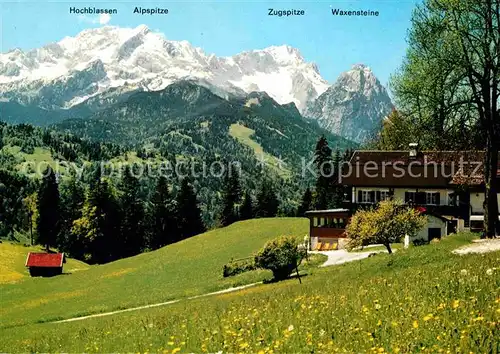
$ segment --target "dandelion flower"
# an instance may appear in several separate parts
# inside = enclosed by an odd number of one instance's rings
[[[171,353],[174,354],[180,351],[182,349],[180,348],[174,348]]]
[[[433,317],[433,315],[431,314],[429,314],[424,317],[424,321],[428,321],[432,319]]]
[[[459,300],[454,300],[452,304],[453,309],[455,309],[459,307],[459,302],[460,304]]]
[[[415,320],[413,322],[413,328],[418,328],[419,326],[418,322],[419,321]]]

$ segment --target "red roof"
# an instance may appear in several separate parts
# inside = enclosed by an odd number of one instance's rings
[[[26,267],[62,267],[64,260],[64,253],[39,253],[29,252],[27,258],[26,263]]]

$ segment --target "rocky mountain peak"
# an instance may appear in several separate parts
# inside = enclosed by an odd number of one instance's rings
[[[334,133],[358,142],[363,142],[373,134],[379,128],[382,121],[391,111],[393,107],[391,100],[386,90],[369,67],[363,64],[355,64],[351,69],[341,74],[335,83],[307,107],[304,113],[305,116],[317,120],[320,126]]]

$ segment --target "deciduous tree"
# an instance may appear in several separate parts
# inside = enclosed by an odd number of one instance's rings
[[[412,236],[424,227],[426,223],[426,217],[421,215],[419,211],[404,205],[401,201],[386,200],[379,203],[377,209],[358,210],[352,217],[346,229],[346,232],[349,239],[347,246],[348,249],[371,244],[381,244],[385,246],[390,254],[392,253],[391,244],[399,241],[406,235]]]
[[[498,218],[497,185],[496,181],[500,138],[500,114],[498,105],[500,94],[500,0],[425,0],[413,13],[411,29],[409,35],[409,48],[401,70],[394,81],[394,90],[398,105],[418,123],[418,127],[428,130],[434,148],[445,148],[456,142],[472,142],[472,145],[478,145],[486,150],[484,162],[485,206],[484,226],[486,235],[490,237],[495,235]]]

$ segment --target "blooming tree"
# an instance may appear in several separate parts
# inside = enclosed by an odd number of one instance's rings
[[[349,241],[346,246],[348,250],[361,246],[365,246],[371,244],[381,244],[385,246],[390,254],[392,251],[390,243],[400,242],[405,235],[414,235],[426,225],[426,217],[422,215],[420,211],[416,210],[405,205],[399,200],[387,200],[379,203],[377,208],[366,210],[360,210],[354,214],[346,230]]]

